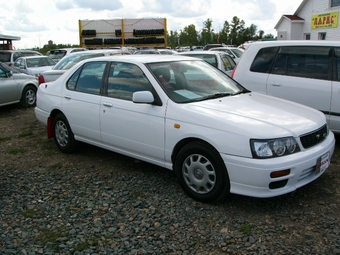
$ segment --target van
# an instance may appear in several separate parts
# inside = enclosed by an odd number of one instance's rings
[[[57,49],[51,50],[49,51],[48,56],[54,60],[56,62],[61,61],[59,60],[66,56],[70,54],[83,51],[87,51],[87,49],[85,48],[59,48],[61,49]]]
[[[233,72],[232,77],[248,89],[253,91],[278,97],[308,106],[317,109],[324,113],[327,119],[330,129],[336,133],[340,133],[340,41],[304,41],[281,41],[259,42],[252,43],[250,47],[243,53],[242,57]],[[295,123],[299,125],[304,123]]]
[[[7,64],[12,67],[16,59],[20,57],[31,56],[42,56],[42,54],[36,51],[30,50],[0,50],[0,62],[2,62]]]

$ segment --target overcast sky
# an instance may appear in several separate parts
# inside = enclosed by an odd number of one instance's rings
[[[220,31],[225,21],[231,22],[232,18],[235,16],[244,21],[247,28],[252,24],[256,25],[258,30],[263,30],[266,34],[270,33],[276,36],[275,26],[283,14],[293,14],[302,2],[302,0],[192,0],[16,0],[8,1],[2,0],[0,6],[0,34],[22,37],[20,41],[14,41],[13,46],[18,49],[37,47],[43,47],[50,39],[56,44],[79,44],[78,20],[122,19],[145,18],[167,18],[167,30],[179,31],[186,26],[194,24],[198,32],[203,26],[203,22],[210,18],[215,32]]]

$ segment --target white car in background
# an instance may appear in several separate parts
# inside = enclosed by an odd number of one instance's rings
[[[317,110],[277,98],[250,92],[219,70],[202,60],[190,57],[177,55],[129,55],[94,58],[85,60],[74,66],[53,83],[46,83],[39,86],[35,111],[36,118],[47,127],[48,138],[53,138],[60,151],[70,153],[79,148],[79,142],[84,142],[166,168],[174,171],[183,190],[192,198],[202,202],[211,202],[223,199],[230,193],[259,197],[271,197],[289,193],[319,178],[329,166],[335,143],[334,134],[329,131],[324,115]]]
[[[250,90],[296,102],[316,109],[324,113],[331,130],[336,133],[340,133],[340,41],[306,40],[280,40],[278,41],[255,42],[245,51],[234,72],[232,77]]]
[[[213,48],[210,48],[209,51],[221,51],[225,52],[231,56],[234,60],[236,64],[238,63],[241,57],[244,52],[244,50],[240,48],[234,47],[217,47]]]
[[[79,62],[86,59],[103,56],[118,55],[127,55],[131,54],[129,51],[121,49],[103,49],[101,50],[91,50],[74,53],[65,57],[60,61],[52,68],[51,69],[44,72],[41,72],[39,76],[38,75],[39,84],[46,82],[51,82],[57,79],[58,78],[69,69]]]
[[[222,51],[212,51],[206,50],[208,51],[190,51],[180,52],[176,54],[183,55],[193,57],[195,57],[203,60],[215,67],[226,73],[227,75],[231,76],[236,64],[233,58],[228,54]]]
[[[49,51],[48,56],[50,57],[56,62],[60,61],[62,58],[71,54],[78,52],[87,51],[87,49],[85,48],[61,48],[59,49],[54,49]]]

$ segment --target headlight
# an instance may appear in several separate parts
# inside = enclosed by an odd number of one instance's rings
[[[287,138],[269,139],[252,139],[251,138],[250,143],[252,154],[254,158],[270,158],[283,156],[292,154],[300,151],[300,149],[294,137],[285,137]]]

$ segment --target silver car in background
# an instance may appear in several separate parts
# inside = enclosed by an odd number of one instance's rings
[[[15,69],[1,62],[0,63],[0,106],[18,103],[25,107],[34,107],[36,103],[36,93],[38,86],[38,81],[36,77],[29,75],[21,73]]]
[[[50,58],[51,57],[45,56],[29,56],[27,57],[21,57],[17,59],[14,63],[13,67],[17,69],[19,72],[34,76],[39,74],[44,71],[49,70],[57,63]]]

